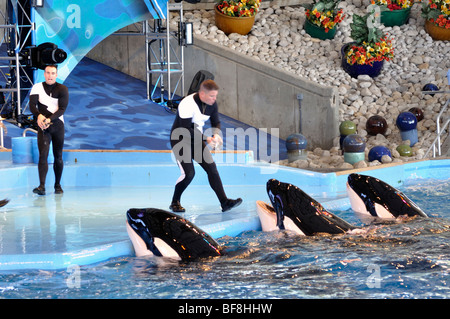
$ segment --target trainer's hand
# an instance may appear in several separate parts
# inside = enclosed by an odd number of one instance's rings
[[[43,130],[47,129],[49,127],[51,120],[47,118],[41,114],[40,113],[37,119],[37,123],[39,127]]]
[[[213,148],[217,148],[221,146],[223,143],[223,141],[220,135],[216,134],[215,133],[212,137],[208,137],[207,140],[208,144],[210,144]]]

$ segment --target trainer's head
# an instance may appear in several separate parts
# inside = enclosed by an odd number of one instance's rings
[[[55,65],[48,65],[45,67],[44,74],[45,81],[48,85],[52,85],[56,83],[57,75],[57,66]]]
[[[215,103],[218,93],[219,88],[217,84],[212,80],[206,80],[201,83],[199,90],[199,94],[200,100],[204,103],[208,105],[212,105]]]

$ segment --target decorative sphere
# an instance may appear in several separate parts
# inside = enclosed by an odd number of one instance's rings
[[[371,162],[375,160],[381,161],[382,156],[387,155],[390,157],[392,157],[390,150],[387,147],[383,146],[375,146],[371,148],[368,154],[368,160]]]
[[[408,157],[413,155],[411,147],[409,145],[403,144],[404,145],[400,145],[395,149],[399,152],[400,156],[408,156]]]
[[[359,135],[355,134],[351,134],[346,137],[343,142],[343,148],[344,152],[348,152],[352,153],[363,152],[365,151],[366,144],[363,138]]]
[[[386,121],[383,117],[378,115],[374,115],[369,118],[366,123],[366,130],[369,135],[375,135],[380,134],[384,135],[386,133],[388,126]]]
[[[354,122],[347,120],[341,123],[339,127],[340,134],[343,135],[347,136],[348,135],[355,134],[356,132],[356,126]]]
[[[285,143],[286,145],[287,151],[293,151],[306,149],[307,145],[307,141],[306,138],[301,134],[299,133],[295,133],[288,136]]]
[[[421,109],[417,107],[412,107],[414,108],[409,109],[409,112],[413,113],[416,117],[418,122],[419,122],[424,119],[424,115],[422,109]]]
[[[413,113],[409,112],[403,112],[398,115],[396,122],[397,127],[402,131],[408,131],[416,128],[417,126],[417,119],[415,115]]]
[[[422,91],[439,91],[439,89],[435,84],[429,83],[425,85],[422,89]],[[434,96],[434,94],[429,94],[432,96]]]

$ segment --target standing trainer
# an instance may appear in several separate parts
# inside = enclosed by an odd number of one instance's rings
[[[38,125],[38,135],[37,139],[39,152],[39,159],[38,168],[40,185],[32,190],[39,195],[45,195],[45,187],[46,177],[48,170],[48,163],[47,161],[50,145],[52,141],[54,160],[53,168],[55,176],[55,185],[54,183],[55,194],[59,194],[63,193],[60,183],[64,165],[62,155],[65,131],[63,114],[65,113],[69,100],[68,88],[64,85],[56,82],[57,74],[57,65],[47,65],[44,71],[45,82],[38,83],[33,86],[30,93],[29,103],[31,111],[35,117]]]
[[[215,145],[221,141],[220,134],[220,125],[219,114],[216,100],[219,88],[217,84],[212,80],[205,80],[201,84],[198,92],[187,96],[180,102],[171,132],[171,147],[181,172],[181,175],[176,183],[171,205],[169,208],[174,212],[184,212],[185,210],[180,203],[181,195],[194,178],[195,173],[193,159],[204,169],[207,174],[209,183],[211,187],[214,191],[220,202],[223,212],[227,211],[241,204],[243,199],[239,198],[235,200],[227,198],[216,165],[208,148],[207,144]],[[203,135],[203,126],[209,119],[214,133],[212,137]],[[207,196],[205,193],[200,196]]]

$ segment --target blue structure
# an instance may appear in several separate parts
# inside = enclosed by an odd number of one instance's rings
[[[288,155],[288,159],[290,163],[291,162],[300,159],[306,159],[307,157],[306,146],[307,148],[307,140],[302,134],[298,133],[294,133],[294,134],[289,135],[286,140],[286,147]]]
[[[33,44],[38,45],[42,43],[50,42],[67,52],[68,57],[59,67],[59,77],[63,82],[82,58],[93,48],[112,33],[130,24],[150,19],[166,19],[168,0],[94,0],[90,1],[80,0],[46,0],[43,7],[32,7],[31,12],[32,21],[36,25],[36,30],[33,35]],[[35,83],[43,80],[43,71],[38,70],[35,75]]]
[[[356,134],[347,135],[343,141],[344,161],[352,165],[356,163],[365,159],[365,150],[366,144],[364,139],[360,135]]]
[[[416,117],[413,113],[409,112],[403,112],[398,115],[396,122],[396,124],[400,131],[401,135],[403,141],[408,140],[410,141],[410,145],[411,147],[418,142],[417,122],[417,118]]]

